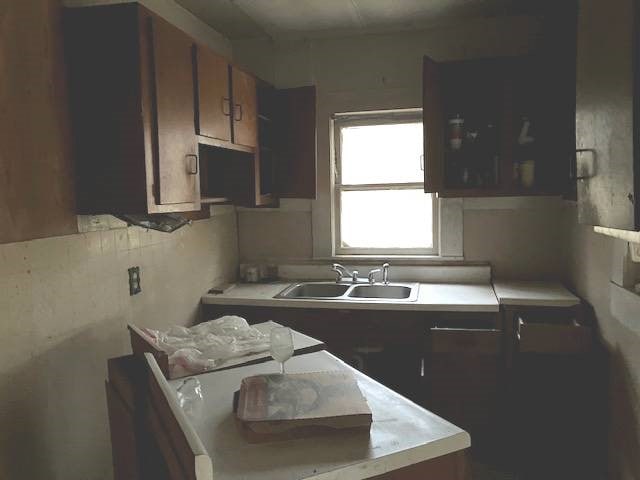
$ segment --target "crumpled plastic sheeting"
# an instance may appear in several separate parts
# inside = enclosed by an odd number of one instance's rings
[[[158,348],[168,354],[170,377],[172,378],[199,373],[210,370],[219,366],[229,359],[270,350],[270,340],[269,336],[250,326],[244,318],[237,316],[224,316],[217,319],[205,322],[189,328],[178,326],[171,327],[168,331],[146,330]]]

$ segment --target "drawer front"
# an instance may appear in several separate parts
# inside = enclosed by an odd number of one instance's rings
[[[576,354],[589,352],[592,347],[592,329],[574,322],[567,325],[552,324],[530,323],[520,319],[518,323],[518,332],[517,337],[519,353],[562,354]]]
[[[431,354],[448,353],[466,355],[500,355],[502,348],[502,331],[493,329],[462,329],[432,328],[429,333],[429,350]]]

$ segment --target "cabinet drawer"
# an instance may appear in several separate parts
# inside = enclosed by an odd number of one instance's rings
[[[565,354],[571,354],[584,353],[590,351],[592,344],[592,330],[574,320],[570,323],[566,324],[531,323],[522,318],[518,318],[518,331],[517,336],[519,353]]]
[[[493,329],[466,329],[444,328],[431,328],[428,342],[430,353],[434,354],[445,353],[472,354],[496,355],[500,354],[502,342],[502,331]]]

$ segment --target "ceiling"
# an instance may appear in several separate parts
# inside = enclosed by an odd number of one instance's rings
[[[218,31],[232,40],[255,37],[285,38],[326,36],[338,33],[351,35],[381,31],[398,31],[424,28],[445,20],[475,17],[485,17],[534,13],[547,1],[539,0],[175,0],[180,4]]]

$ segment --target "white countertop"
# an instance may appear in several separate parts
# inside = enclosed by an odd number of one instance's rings
[[[450,284],[420,283],[417,301],[411,302],[394,302],[368,301],[363,299],[344,301],[337,300],[295,299],[272,298],[295,281],[264,284],[238,284],[223,294],[208,294],[202,297],[202,302],[206,304],[275,307],[346,309],[363,309],[405,311],[458,311],[481,312],[499,312],[499,304],[491,284]]]
[[[565,287],[561,283],[557,282],[521,281],[496,281],[493,282],[494,290],[500,304],[505,305],[530,306],[565,307],[570,307],[580,304],[580,299],[574,295]]]
[[[214,477],[218,480],[236,479],[251,480],[292,480],[303,479],[326,480],[360,480],[468,448],[471,444],[468,433],[415,404],[352,368],[325,351],[293,357],[286,364],[287,371],[293,373],[316,371],[347,370],[353,373],[372,411],[373,419],[370,433],[346,432],[340,435],[316,436],[310,438],[250,445],[237,430],[232,409],[233,392],[238,390],[242,379],[252,375],[277,372],[279,367],[275,361],[199,375],[205,404],[202,416],[196,421],[190,421],[212,461]],[[182,381],[169,381],[172,387],[177,388]]]

